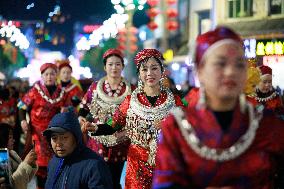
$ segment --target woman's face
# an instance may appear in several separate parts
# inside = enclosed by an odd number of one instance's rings
[[[223,44],[213,50],[213,53],[207,54],[203,61],[198,69],[200,83],[204,86],[206,94],[210,100],[219,99],[217,100],[236,99],[242,93],[245,83],[247,75],[247,66],[245,62],[244,56],[244,52],[241,46],[237,44],[233,43]]]
[[[154,58],[150,58],[146,63],[142,63],[142,64],[139,69],[139,72],[140,78],[144,84],[144,86],[150,87],[154,87],[160,84],[159,83],[159,82],[162,76],[161,66],[160,65]]]
[[[260,81],[258,85],[258,90],[259,88],[260,92],[264,93],[268,93],[272,88],[272,75],[267,74],[262,76],[261,77]]]
[[[71,79],[72,70],[67,66],[66,66],[61,69],[59,74],[61,81],[65,82],[69,82]]]
[[[121,77],[121,73],[123,69],[123,64],[120,58],[116,56],[111,56],[107,58],[106,63],[104,68],[108,77],[116,78]]]
[[[41,77],[42,76],[43,81],[46,86],[48,86],[55,85],[56,81],[56,71],[52,68],[48,68],[42,73]]]

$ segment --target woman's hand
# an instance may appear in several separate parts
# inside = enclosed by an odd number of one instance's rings
[[[61,113],[68,112],[68,107],[61,107],[60,113],[61,111]]]
[[[24,160],[24,162],[25,162],[33,167],[36,167],[37,154],[35,152],[33,148],[26,156]]]
[[[24,133],[25,133],[29,130],[29,126],[26,120],[22,120],[21,123],[21,127]]]
[[[94,123],[92,123],[86,120],[87,119],[81,116],[79,116],[79,122],[81,126],[82,133],[87,133],[88,131],[91,132],[95,132],[97,129],[97,125]]]

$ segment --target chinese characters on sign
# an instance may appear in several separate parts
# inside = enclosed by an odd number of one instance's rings
[[[245,39],[244,42],[245,52],[245,56],[248,58],[255,58],[256,55],[260,56],[279,55],[284,55],[284,40],[271,41],[265,40],[247,39]]]

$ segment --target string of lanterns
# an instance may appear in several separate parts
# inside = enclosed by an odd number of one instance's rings
[[[177,19],[178,13],[176,8],[177,0],[166,0],[167,6],[166,10],[163,12],[158,10],[157,7],[160,1],[158,0],[147,0],[147,3],[150,7],[147,12],[148,17],[149,15],[150,21],[147,25],[150,30],[154,30],[158,28],[158,24],[155,22],[155,18],[158,14],[162,13],[166,15],[166,28],[171,31],[174,31],[178,29],[178,24]]]

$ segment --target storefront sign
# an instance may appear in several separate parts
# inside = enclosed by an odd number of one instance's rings
[[[264,56],[267,55],[283,55],[284,53],[284,41],[257,41],[256,50],[256,55]]]
[[[256,56],[256,40],[254,39],[245,39],[244,42],[245,52],[245,56],[248,58],[255,58]]]
[[[283,64],[284,66],[284,56],[278,55],[274,55],[270,56],[263,56],[263,64],[267,66],[275,65],[279,64]]]

